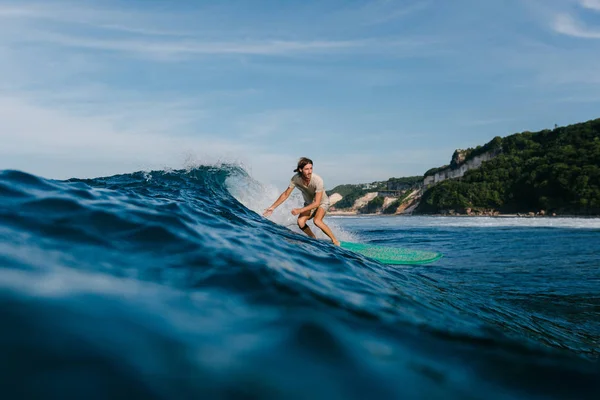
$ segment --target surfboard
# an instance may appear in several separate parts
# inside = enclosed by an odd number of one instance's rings
[[[340,247],[355,252],[378,261],[385,264],[407,265],[416,264],[424,264],[433,262],[439,259],[443,256],[441,253],[421,250],[375,245],[362,243],[346,242],[342,242]]]

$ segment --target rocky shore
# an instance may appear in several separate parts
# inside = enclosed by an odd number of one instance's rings
[[[409,194],[401,204],[396,208],[395,212],[383,212],[381,208],[375,212],[365,212],[365,205],[370,201],[374,199],[378,194],[377,192],[371,192],[356,200],[352,208],[336,209],[335,204],[343,197],[336,193],[330,196],[331,208],[328,213],[330,216],[385,215],[389,216],[408,215],[413,215],[414,208],[416,208],[421,197],[419,191],[415,190]],[[493,209],[476,209],[468,208],[463,210],[457,210],[449,209],[437,214],[426,214],[433,216],[472,217],[507,217],[518,218],[525,217],[529,218],[536,217],[557,217],[556,213],[549,214],[544,209],[537,212],[519,213],[502,213]],[[384,205],[390,204],[395,198],[385,196]]]
[[[534,212],[526,213],[502,213],[498,212],[490,213],[473,213],[469,214],[451,213],[429,214],[421,214],[403,213],[395,214],[373,213],[360,213],[356,211],[335,210],[327,212],[329,216],[386,216],[390,217],[399,216],[434,216],[438,217],[442,216],[451,217],[487,217],[510,218],[537,218],[544,217],[542,218],[563,217],[581,218],[584,216],[574,215],[557,215],[556,213],[548,214],[532,213]],[[596,216],[596,218],[600,218],[600,217]]]
[[[586,217],[593,218],[600,218],[599,216],[564,215],[557,215],[556,213],[543,215],[539,213],[526,213],[506,214],[497,212],[492,214],[463,214],[455,213],[451,214],[447,213],[441,214],[396,214],[370,213],[360,213],[356,211],[348,211],[337,210],[326,213],[330,216],[342,217],[363,216],[367,217],[370,216],[377,216],[396,217],[400,216],[405,217],[415,216],[416,217],[420,216],[439,217],[461,217],[465,218],[474,217],[484,217],[507,218],[551,218],[555,217],[566,218],[582,218]]]

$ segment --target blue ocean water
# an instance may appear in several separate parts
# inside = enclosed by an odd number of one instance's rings
[[[367,398],[488,399],[597,398],[600,388],[600,219],[549,218],[371,217],[329,217],[325,219],[340,239],[442,252],[445,257],[429,265],[387,266],[331,245],[322,234],[316,241],[300,233],[288,211],[302,200],[294,196],[267,220],[260,215],[283,188],[264,187],[238,166],[216,165],[173,171],[151,171],[85,180],[55,181],[13,170],[0,171],[0,337],[2,398],[90,399],[111,398],[178,399],[218,398],[357,399]]]

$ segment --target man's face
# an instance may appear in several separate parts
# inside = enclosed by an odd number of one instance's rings
[[[312,175],[313,166],[312,164],[308,164],[304,166],[301,171],[304,179],[308,180],[310,179]]]

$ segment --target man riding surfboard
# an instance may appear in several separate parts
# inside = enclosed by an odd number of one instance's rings
[[[297,173],[291,179],[288,187],[269,208],[264,211],[263,216],[267,217],[271,215],[275,208],[287,200],[294,188],[298,188],[302,193],[304,200],[304,207],[291,209],[292,215],[298,215],[297,223],[300,229],[311,238],[317,238],[307,224],[307,220],[314,219],[314,224],[322,230],[332,241],[337,247],[341,244],[336,238],[331,230],[323,221],[323,219],[329,209],[330,204],[329,199],[325,191],[324,183],[322,178],[313,172],[313,162],[309,158],[303,157],[298,161],[297,168],[293,171]]]

